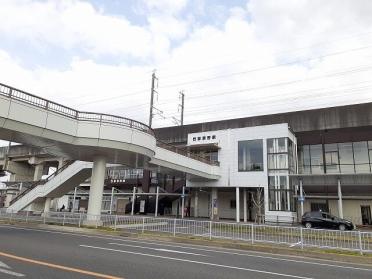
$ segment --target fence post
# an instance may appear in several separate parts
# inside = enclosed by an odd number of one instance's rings
[[[144,233],[145,225],[145,217],[143,217],[142,224],[142,235]]]
[[[300,236],[301,248],[303,251],[304,246],[303,239],[303,228],[301,225],[300,230]]]
[[[251,243],[253,246],[254,242],[254,225],[252,222],[251,227]]]
[[[363,250],[362,241],[361,232],[359,229],[358,233],[359,243],[360,254],[363,255]]]
[[[78,222],[79,229],[81,226],[81,221],[82,215],[83,214],[79,213],[79,224]]]
[[[65,212],[63,215],[63,220],[62,224],[64,227],[65,221]]]
[[[117,224],[118,216],[116,213],[114,223],[114,230],[118,229],[117,228]]]
[[[43,224],[47,223],[46,222],[46,213],[44,211],[43,218]]]
[[[176,234],[176,220],[178,219],[174,219],[173,228],[173,235],[175,238]]]
[[[211,241],[212,237],[212,221],[209,221],[209,238]]]
[[[26,211],[26,223],[28,223],[28,221],[29,211]]]
[[[9,222],[12,222],[12,216],[13,212],[11,210],[10,215]]]

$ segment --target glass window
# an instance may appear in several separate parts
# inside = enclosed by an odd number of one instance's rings
[[[202,139],[205,140],[206,138],[206,136],[203,136]]]
[[[310,145],[310,155],[311,169],[311,173],[315,174],[319,174],[324,173],[323,164],[322,145],[318,144],[320,145]]]
[[[238,141],[238,171],[263,171],[263,140],[250,140],[248,141]]]
[[[326,144],[324,145],[325,151],[325,152],[332,151],[336,151],[336,152],[338,151],[338,147],[337,143],[333,143],[335,144]]]
[[[300,150],[299,157],[300,157],[299,160],[304,166],[310,166],[310,146],[308,145],[303,145],[305,146],[300,146],[299,149]]]
[[[353,144],[354,156],[355,164],[369,164],[368,152],[367,142],[354,142]]]
[[[353,145],[354,156],[355,166],[355,172],[358,173],[369,173],[370,171],[369,160],[368,151],[368,147],[367,142],[354,142]]]
[[[339,148],[339,154],[340,164],[354,164],[353,157],[352,143],[340,143],[338,144]]]
[[[212,139],[216,139],[216,135],[212,135]]]
[[[287,154],[278,154],[276,155],[277,157],[277,168],[280,169],[288,169],[288,165],[287,158],[288,158]]]
[[[267,139],[267,152],[270,153],[275,153],[274,146],[274,139]]]
[[[196,141],[196,137],[193,137],[193,141]]]
[[[207,140],[210,140],[211,138],[211,136],[207,136]]]
[[[270,169],[274,169],[276,168],[275,161],[275,154],[269,154],[268,157],[268,168]]]
[[[341,173],[354,173],[354,165],[353,152],[352,143],[351,142],[349,143],[339,143],[338,145],[339,149],[339,153],[340,169]]]
[[[278,138],[278,152],[287,152],[286,143],[286,138]]]

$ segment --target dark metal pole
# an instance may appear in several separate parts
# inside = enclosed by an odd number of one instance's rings
[[[180,123],[181,121],[181,127],[184,123],[184,92],[182,91],[180,92],[181,96],[181,119]]]
[[[151,88],[151,92],[150,109],[149,121],[149,125],[150,129],[152,127],[153,111],[154,94],[155,92],[155,81],[156,77],[155,74],[155,70],[152,74]]]

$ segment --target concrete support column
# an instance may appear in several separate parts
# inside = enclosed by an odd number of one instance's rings
[[[35,165],[34,175],[33,180],[35,181],[39,181],[42,177],[43,174],[44,164],[37,164],[39,165]]]
[[[50,211],[51,203],[52,198],[47,197],[45,200],[44,210],[44,214]]]
[[[159,192],[159,186],[157,186],[156,189],[156,194],[155,209],[155,217],[159,216],[158,215],[158,208]]]
[[[303,188],[302,179],[299,180],[300,191],[299,189],[300,193],[300,202],[301,210],[301,214],[300,219],[303,216],[304,212],[304,207],[303,192]]]
[[[199,192],[198,188],[195,192],[194,201],[194,217],[198,217],[198,202],[199,196]]]
[[[236,187],[236,222],[240,222],[240,191],[239,187]]]
[[[341,185],[341,181],[342,180],[338,179],[338,209],[339,217],[342,218],[343,218],[343,209],[342,194]]]
[[[217,188],[212,188],[211,193],[211,204],[210,209],[211,207],[211,212],[210,216],[211,220],[217,220],[219,219],[218,208],[218,192]]]
[[[137,187],[133,187],[132,197],[131,212],[132,217],[134,214],[135,207],[136,193]]]
[[[72,204],[71,212],[74,213],[75,209],[75,204],[77,191],[77,187],[75,187],[74,190],[74,192]]]
[[[106,159],[103,157],[98,157],[94,159],[93,165],[91,183],[89,194],[88,210],[87,213],[92,216],[91,220],[95,220],[94,215],[100,215],[101,213],[102,200],[104,187],[104,183],[106,168]],[[89,215],[88,218],[89,220]]]
[[[62,158],[61,157],[58,161],[58,169],[60,169],[64,164],[64,159]]]
[[[243,211],[243,216],[244,222],[247,222],[247,193],[246,188],[243,188],[243,209],[244,213]]]

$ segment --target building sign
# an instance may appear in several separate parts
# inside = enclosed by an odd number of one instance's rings
[[[141,200],[140,203],[140,213],[145,213],[145,200]]]

